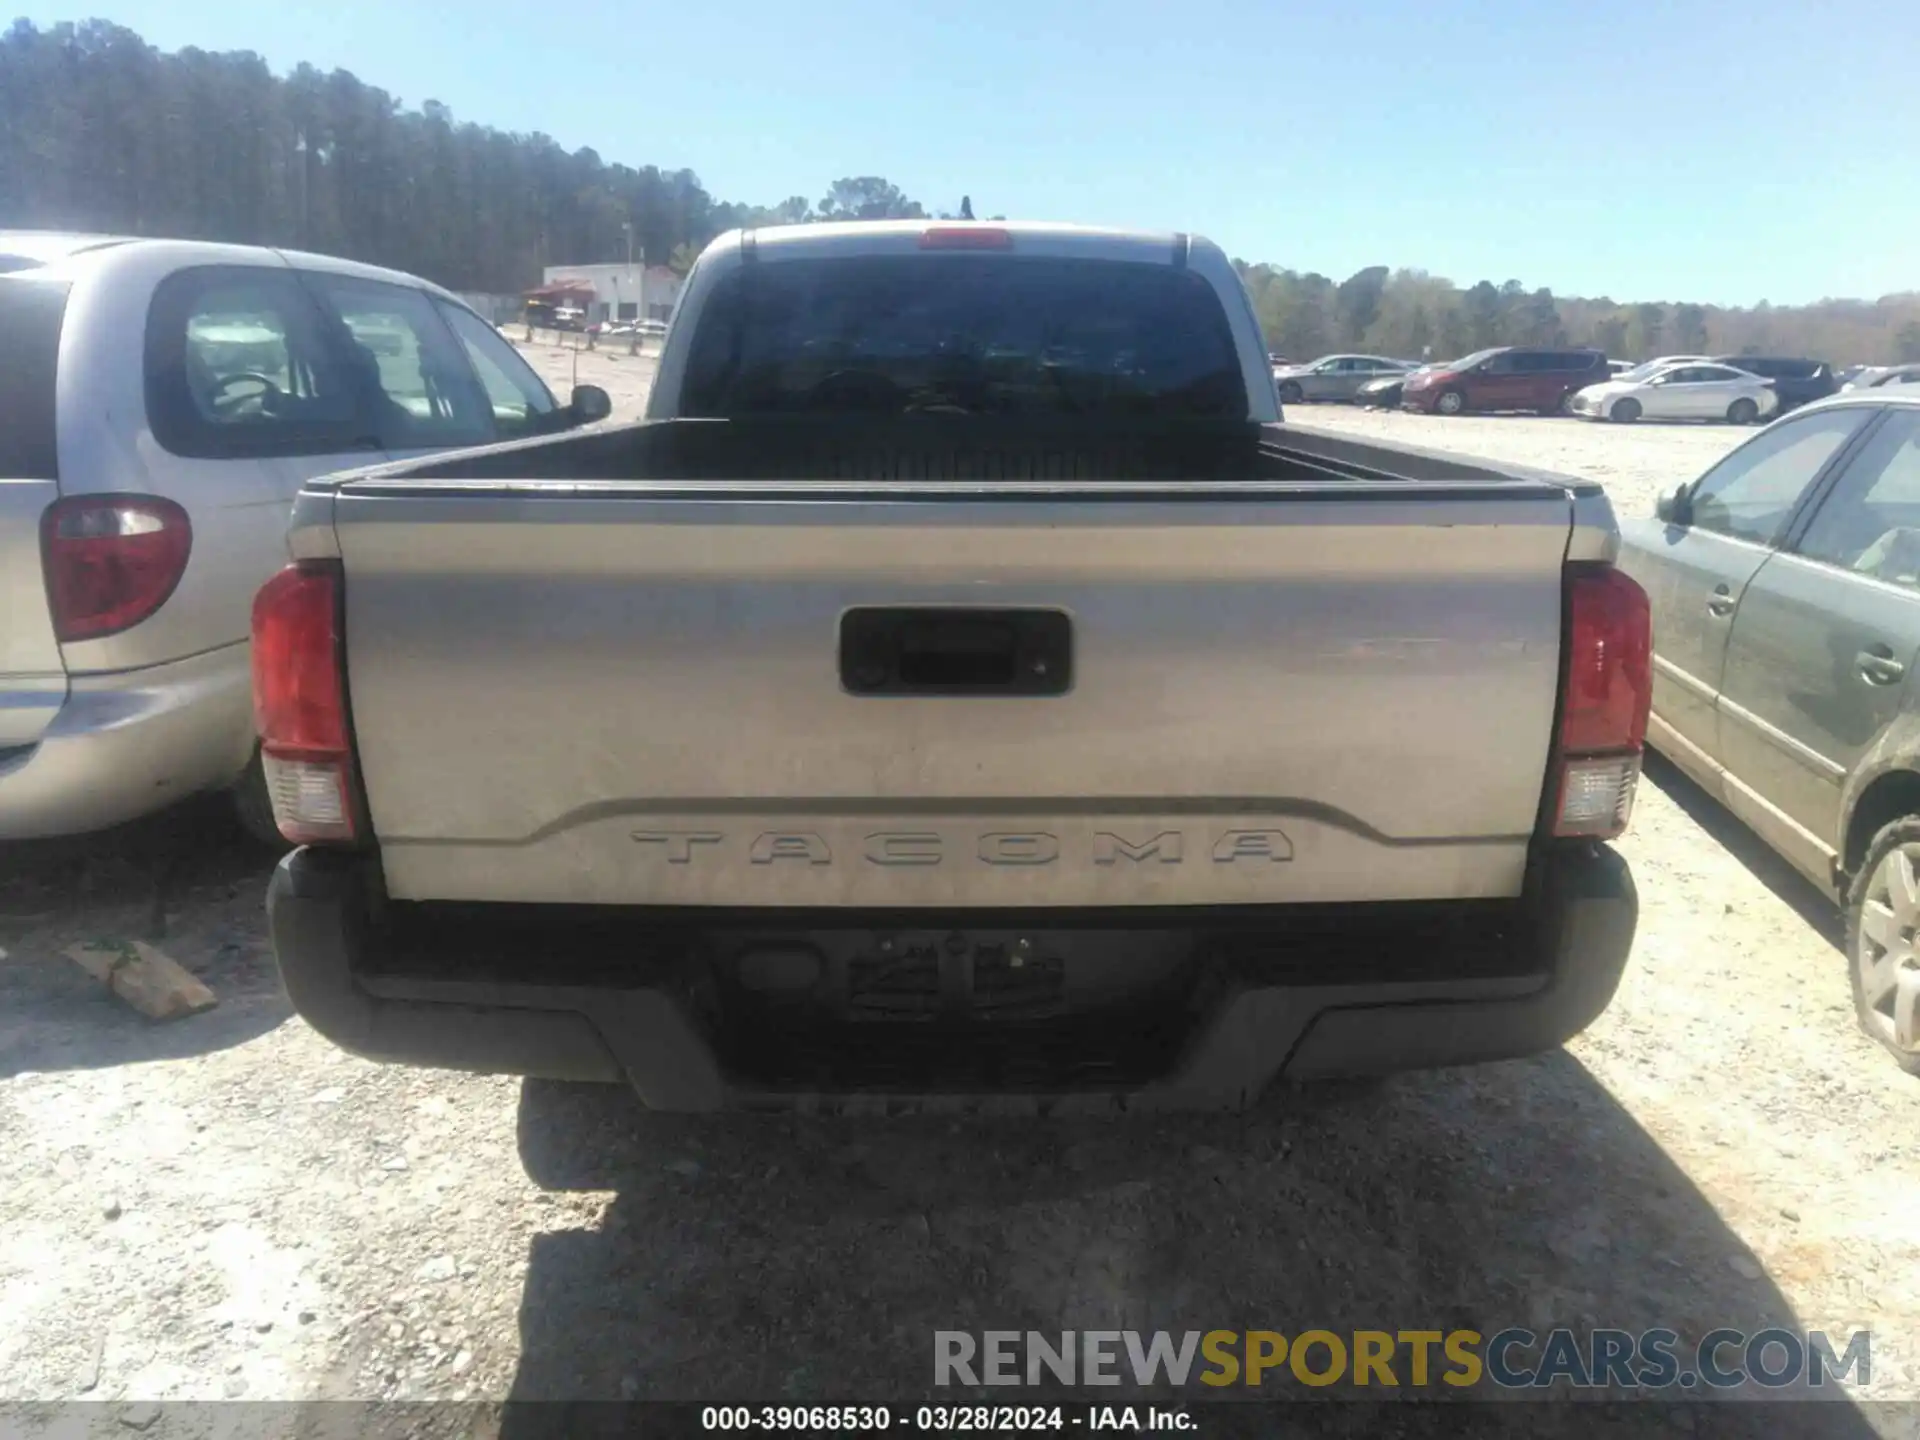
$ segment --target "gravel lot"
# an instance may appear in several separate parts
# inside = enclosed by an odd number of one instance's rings
[[[267,952],[260,900],[268,866],[210,801],[93,841],[0,851],[0,1400],[636,1398],[739,1399],[907,1397],[928,1384],[934,1329],[1617,1326],[1755,1330],[1769,1324],[1875,1331],[1871,1399],[1920,1401],[1920,1167],[1914,1087],[1855,1032],[1833,916],[1816,894],[1670,769],[1655,765],[1626,842],[1644,903],[1636,954],[1618,1001],[1565,1053],[1477,1070],[1400,1078],[1377,1089],[1289,1089],[1249,1116],[1080,1125],[748,1119],[690,1123],[639,1113],[624,1095],[377,1067],[343,1056],[287,1015]],[[1570,420],[1380,416],[1316,407],[1296,419],[1594,476],[1632,513],[1743,437],[1729,427],[1597,427]],[[66,944],[107,935],[152,938],[220,993],[218,1009],[172,1025],[148,1026],[59,956]],[[1913,1417],[1837,1404],[1751,1421],[1752,1434],[1892,1434]],[[621,415],[636,411],[652,363],[620,352],[579,356],[578,378],[607,386]],[[544,344],[527,352],[564,392],[573,356]],[[1641,1410],[1635,1418],[1687,1433],[1696,1419]],[[1530,1408],[1511,1428],[1537,1433],[1544,1417]]]

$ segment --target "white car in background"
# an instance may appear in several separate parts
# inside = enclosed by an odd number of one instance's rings
[[[215,243],[0,231],[0,841],[82,833],[141,816],[195,793],[233,787],[247,828],[277,842],[255,740],[249,657],[252,597],[287,561],[285,534],[292,499],[306,479],[383,460],[565,429],[608,414],[606,392],[584,385],[565,408],[500,333],[448,292],[412,276],[321,256]]]
[[[1889,386],[1920,384],[1920,364],[1904,364],[1884,367],[1866,367],[1840,387],[1843,392],[1852,392]]]
[[[1777,411],[1779,401],[1769,380],[1728,366],[1708,363],[1671,363],[1652,368],[1654,361],[1605,382],[1583,388],[1569,400],[1569,412],[1582,418],[1628,423],[1642,419],[1722,420],[1736,424],[1750,424]]]
[[[1701,363],[1713,363],[1712,358],[1704,355],[1683,354],[1656,357],[1629,365],[1623,364],[1621,369],[1615,373],[1615,379],[1637,379],[1646,377],[1673,365]],[[1609,361],[1610,366],[1618,362]]]

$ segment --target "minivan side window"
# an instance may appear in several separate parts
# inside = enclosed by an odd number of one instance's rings
[[[462,348],[452,336],[427,293],[410,287],[311,270],[301,276],[331,316],[334,333],[359,392],[364,396],[382,448],[398,451],[488,443],[495,438],[491,408]]]
[[[1774,545],[1803,494],[1870,416],[1866,406],[1808,415],[1775,425],[1728,456],[1695,483],[1691,496],[1692,527],[1764,545]]]
[[[442,302],[435,303],[469,358],[490,403],[496,431],[501,439],[520,438],[543,432],[557,404],[548,387],[498,331],[470,311]]]
[[[1515,352],[1507,352],[1490,357],[1480,368],[1483,373],[1496,375],[1517,373],[1521,367],[1522,356]]]
[[[358,448],[375,448],[338,352],[328,343],[320,316],[292,272],[255,265],[184,268],[162,280],[150,304],[144,341],[145,386],[149,424],[159,445],[177,456],[212,459],[326,454]]]

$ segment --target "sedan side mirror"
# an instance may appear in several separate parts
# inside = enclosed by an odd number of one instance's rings
[[[573,388],[568,408],[573,425],[592,424],[607,418],[612,413],[612,403],[609,394],[601,387],[584,383]]]
[[[1656,503],[1656,518],[1670,525],[1685,526],[1691,522],[1691,484],[1685,483],[1675,486],[1660,495]]]

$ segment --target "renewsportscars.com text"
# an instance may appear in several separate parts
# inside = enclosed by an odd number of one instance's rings
[[[1504,1389],[1600,1388],[1649,1390],[1871,1384],[1871,1333],[1854,1330],[1837,1343],[1823,1331],[1716,1329],[1687,1345],[1675,1330],[1557,1329],[1544,1333],[1510,1327],[1487,1336],[1473,1330],[1309,1330],[1291,1334],[1261,1330],[1166,1331],[934,1332],[934,1383],[939,1386],[1101,1385],[1257,1387],[1469,1388],[1490,1385]]]

